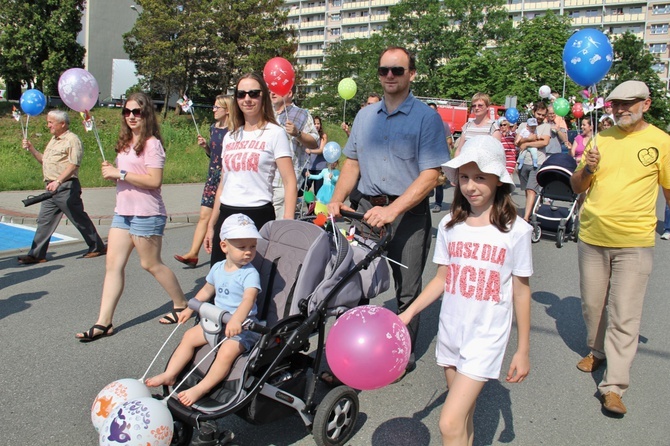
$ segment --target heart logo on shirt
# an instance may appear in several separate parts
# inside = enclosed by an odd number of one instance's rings
[[[658,160],[659,154],[659,150],[655,147],[646,148],[642,149],[638,152],[638,158],[642,165],[646,167],[654,163]]]

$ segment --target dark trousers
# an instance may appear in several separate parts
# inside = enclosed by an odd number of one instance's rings
[[[440,185],[435,188],[435,204],[442,205],[444,196],[444,185]]]
[[[416,299],[422,290],[422,276],[428,256],[430,245],[432,224],[428,198],[400,216],[393,224],[393,238],[388,247],[387,257],[406,266],[406,268],[389,261],[393,274],[398,313],[402,312]],[[420,315],[416,315],[408,326],[412,347],[414,353],[420,320]],[[360,201],[358,212],[364,213],[373,207],[367,199],[363,198]]]
[[[42,202],[37,221],[37,229],[28,255],[41,259],[45,259],[51,237],[56,230],[63,213],[81,234],[88,247],[89,252],[104,250],[104,242],[97,232],[95,226],[85,211],[81,197],[81,186],[78,179],[74,178],[60,185],[53,197]]]
[[[266,223],[276,219],[274,208],[271,202],[267,204],[259,207],[236,207],[220,204],[220,210],[219,217],[214,227],[214,234],[212,242],[212,250],[210,262],[210,266],[225,259],[226,255],[222,251],[220,245],[220,230],[224,220],[231,215],[238,213],[246,215],[253,220],[258,230]]]

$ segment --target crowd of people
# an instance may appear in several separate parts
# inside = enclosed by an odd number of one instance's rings
[[[530,372],[529,346],[532,261],[530,214],[539,190],[536,174],[549,155],[568,152],[579,165],[570,179],[574,192],[584,194],[578,252],[582,306],[590,352],[576,366],[589,374],[607,363],[599,389],[604,410],[617,414],[627,413],[621,397],[629,389],[630,369],[636,350],[645,291],[652,266],[658,187],[670,203],[670,137],[643,119],[652,101],[648,87],[640,81],[625,81],[611,91],[601,120],[590,115],[580,121],[581,134],[569,139],[565,120],[557,116],[550,101],[536,101],[529,118],[519,124],[489,117],[490,97],[481,91],[472,97],[472,116],[456,140],[435,109],[413,96],[410,85],[417,75],[415,55],[403,47],[388,47],[379,56],[377,73],[383,95],[370,94],[351,126],[341,123],[348,137],[341,162],[328,163],[322,154],[328,139],[321,118],[293,104],[294,89],[282,97],[271,91],[261,75],[249,72],[238,79],[232,96],[218,96],[214,102],[209,141],[200,136],[197,141],[211,160],[190,251],[173,257],[183,264],[196,268],[202,244],[210,257],[210,271],[196,300],[213,300],[234,315],[209,376],[202,384],[178,395],[183,404],[191,405],[223,379],[234,359],[252,346],[256,338],[241,331],[241,321],[257,315],[258,274],[251,265],[261,226],[276,218],[293,219],[300,193],[312,187],[331,215],[338,218],[343,210],[358,210],[371,227],[392,226],[394,235],[387,252],[394,280],[397,312],[409,330],[412,348],[406,373],[416,368],[415,348],[422,311],[442,296],[436,347],[437,364],[443,368],[448,392],[439,421],[444,444],[472,445],[474,404],[486,381],[499,378],[513,319],[516,315],[518,346],[504,379],[521,383]],[[172,309],[158,321],[163,324],[183,323],[192,315],[181,287],[171,269],[163,263],[161,253],[167,213],[160,193],[166,156],[152,100],[144,93],[132,93],[124,104],[114,163],[102,162],[101,176],[116,184],[116,205],[106,247],[83,208],[77,175],[82,155],[81,140],[68,129],[67,113],[52,110],[46,118],[53,137],[42,154],[26,139],[22,145],[42,165],[45,187],[54,196],[42,203],[35,240],[28,254],[17,259],[22,264],[44,263],[49,240],[63,212],[77,226],[88,246],[85,259],[107,254],[99,316],[91,328],[75,335],[80,342],[90,342],[114,334],[113,315],[124,289],[126,265],[133,250],[137,250],[142,268],[154,276],[172,300]],[[188,331],[164,374],[146,380],[149,386],[170,384],[204,338],[199,326]],[[438,223],[433,259],[438,272],[428,284],[421,283],[431,244],[432,212],[442,212],[444,184],[455,186],[450,210]],[[525,209],[521,216],[510,197],[515,187],[514,174],[525,195]],[[470,270],[480,272],[474,287],[467,285]],[[323,381],[337,385],[337,377],[325,372]],[[670,224],[662,238],[670,239]]]

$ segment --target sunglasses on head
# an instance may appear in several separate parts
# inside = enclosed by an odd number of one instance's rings
[[[391,67],[380,66],[379,68],[378,66],[378,75],[381,76],[387,76],[389,72],[389,71],[395,76],[403,76],[406,70],[404,67],[395,66]]]
[[[141,109],[139,108],[129,109],[124,107],[122,110],[122,114],[124,117],[128,117],[132,114],[135,117],[141,117]]]
[[[254,99],[260,97],[261,95],[262,90],[256,89],[254,90],[250,90],[246,91],[242,90],[237,90],[235,93],[236,98],[239,99],[244,99],[247,95],[252,99]]]

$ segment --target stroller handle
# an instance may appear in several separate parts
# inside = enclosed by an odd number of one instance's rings
[[[222,327],[228,323],[232,317],[231,313],[212,304],[207,302],[202,302],[192,297],[188,302],[188,307],[198,313],[201,317],[201,324],[206,332],[217,333],[221,331]],[[262,334],[270,333],[270,328],[264,326],[247,318],[242,324],[243,328],[252,331]]]
[[[393,229],[391,224],[384,224],[383,231],[379,231],[384,235],[381,235],[379,242],[377,244],[377,248],[381,251],[385,251],[388,244],[391,240],[393,236]],[[359,212],[353,212],[340,209],[340,213],[343,217],[363,222],[364,220],[364,214]]]

